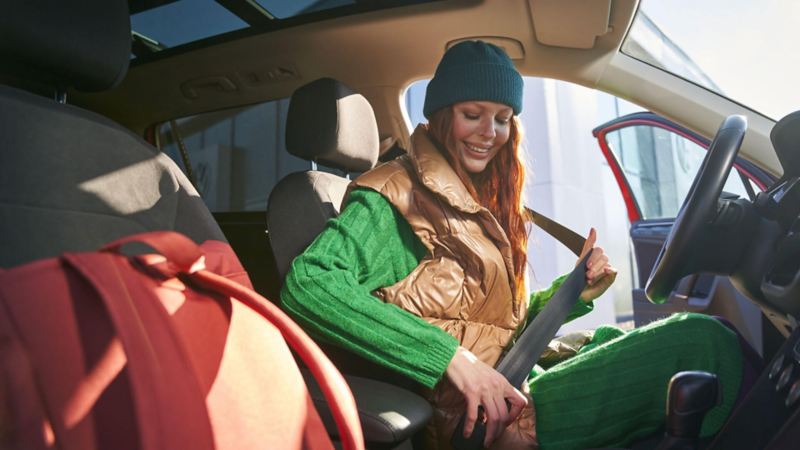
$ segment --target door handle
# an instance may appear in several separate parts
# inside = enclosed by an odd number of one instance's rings
[[[697,274],[689,275],[681,279],[676,287],[669,296],[668,301],[683,310],[693,312],[700,312],[706,310],[710,304],[716,283],[714,274],[703,273]]]

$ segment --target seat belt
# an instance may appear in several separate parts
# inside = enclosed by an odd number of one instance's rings
[[[549,234],[563,244],[577,256],[579,257],[585,241],[585,238],[572,230],[557,222],[541,214],[536,211],[526,207],[525,209],[532,218],[533,222],[541,229]]]
[[[502,358],[496,367],[497,371],[507,379],[510,384],[516,388],[521,387],[550,341],[566,319],[586,285],[586,262],[591,254],[591,250],[576,266],[534,320],[527,324],[514,345]],[[530,209],[525,208],[533,218],[534,223],[566,246],[577,255],[580,255],[585,239],[570,229]],[[463,414],[451,438],[451,444],[455,450],[482,450],[486,431],[485,423],[477,421],[470,438],[464,438],[463,431],[466,414]],[[479,418],[482,410],[479,406]]]

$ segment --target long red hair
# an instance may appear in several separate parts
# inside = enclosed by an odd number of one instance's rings
[[[527,256],[528,234],[525,223],[531,219],[522,203],[522,195],[525,174],[523,162],[520,155],[523,132],[519,119],[515,116],[511,118],[509,137],[507,142],[481,173],[471,175],[463,168],[452,132],[453,112],[451,107],[446,107],[435,112],[430,118],[427,130],[474,199],[493,214],[505,232],[510,242],[514,267],[513,277],[517,288],[517,297],[522,300],[525,296],[523,290]]]

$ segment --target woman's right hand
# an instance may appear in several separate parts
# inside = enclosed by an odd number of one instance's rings
[[[502,434],[506,427],[512,423],[522,411],[527,404],[527,399],[519,390],[510,385],[506,379],[493,368],[482,362],[473,354],[463,347],[459,347],[445,372],[448,378],[452,383],[464,396],[466,403],[466,417],[464,427],[464,438],[471,435],[478,417],[478,407],[482,405],[486,418],[486,435],[483,446],[487,447]],[[510,410],[506,402],[510,405]]]

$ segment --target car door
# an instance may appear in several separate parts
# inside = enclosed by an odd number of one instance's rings
[[[756,348],[761,349],[761,312],[733,288],[727,278],[706,273],[689,276],[681,280],[664,304],[652,304],[645,296],[644,287],[657,257],[704,157],[710,141],[689,130],[650,112],[643,112],[623,116],[601,125],[593,130],[601,151],[613,172],[625,202],[630,224],[630,236],[632,245],[633,287],[632,295],[634,320],[637,327],[678,311],[692,311],[724,317],[732,322]],[[744,159],[738,158],[725,184],[723,196],[736,196],[753,199],[758,191],[762,191],[773,181],[770,176]]]

